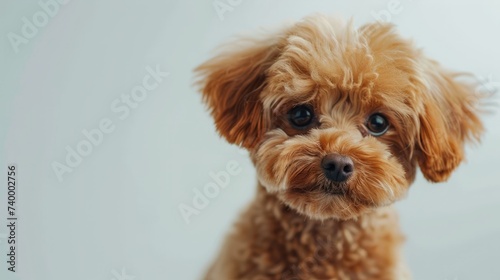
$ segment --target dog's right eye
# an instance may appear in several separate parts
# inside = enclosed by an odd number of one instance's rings
[[[370,134],[376,137],[381,136],[386,133],[389,127],[389,123],[387,119],[381,114],[377,113],[375,113],[368,118],[366,126],[368,129]]]
[[[314,118],[314,114],[313,109],[306,105],[301,105],[293,108],[289,111],[288,116],[289,121],[294,128],[299,129],[306,129],[313,122]]]

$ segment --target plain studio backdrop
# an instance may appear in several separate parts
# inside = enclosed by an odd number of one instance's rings
[[[411,38],[430,56],[451,69],[474,73],[483,80],[482,90],[492,91],[500,87],[500,3],[496,1],[436,1],[424,0],[338,1],[233,0],[177,1],[54,1],[4,1],[0,2],[0,125],[1,129],[0,248],[0,279],[47,280],[116,280],[199,279],[215,255],[226,233],[241,211],[254,195],[256,182],[254,169],[245,153],[227,143],[216,134],[213,123],[193,86],[193,68],[210,57],[217,46],[239,34],[251,34],[265,27],[272,28],[317,12],[353,18],[356,26],[376,20],[393,22],[404,37]],[[500,185],[499,180],[500,114],[484,116],[487,131],[480,145],[468,148],[467,159],[447,183],[430,184],[419,175],[407,198],[396,203],[407,238],[404,252],[415,279],[435,280],[498,279],[500,272]],[[7,227],[7,167],[10,163],[17,166],[16,235],[16,273],[8,271],[9,231]],[[193,198],[208,184],[218,183],[212,175],[228,169],[234,171],[225,187],[208,199],[208,205],[191,216],[188,224],[179,211],[180,205],[193,206]]]

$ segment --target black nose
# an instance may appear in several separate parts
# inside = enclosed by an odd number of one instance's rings
[[[335,154],[329,154],[325,156],[322,160],[321,165],[323,169],[325,176],[329,179],[336,182],[343,182],[347,180],[352,174],[354,170],[354,166],[352,161],[349,157],[334,153]]]

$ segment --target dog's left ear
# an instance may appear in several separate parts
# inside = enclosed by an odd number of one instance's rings
[[[223,52],[218,56],[206,62],[195,69],[199,77],[198,83],[200,86],[204,101],[208,106],[213,117],[218,131],[229,142],[250,149],[257,144],[265,132],[267,125],[264,118],[263,105],[260,99],[260,94],[266,83],[266,71],[276,59],[279,53],[277,46],[277,40],[280,36],[271,36],[262,40],[254,40],[250,39],[237,41],[235,44],[229,45],[230,49]]]
[[[426,179],[433,182],[439,182],[446,181],[456,167],[460,164],[464,157],[464,146],[467,141],[478,140],[483,130],[483,126],[478,116],[478,104],[480,96],[473,86],[457,80],[458,74],[445,71],[435,61],[425,60],[423,67],[423,77],[422,81],[424,101],[423,109],[419,116],[420,124],[420,133],[418,141],[419,150],[418,163],[423,174]]]

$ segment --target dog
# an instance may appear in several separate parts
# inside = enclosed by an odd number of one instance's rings
[[[444,182],[464,159],[464,147],[466,143],[478,141],[484,129],[480,119],[479,97],[474,91],[475,82],[469,82],[460,74],[449,71],[427,57],[408,40],[401,38],[390,24],[374,23],[355,28],[352,23],[321,15],[313,15],[285,27],[280,31],[255,38],[239,39],[220,51],[218,55],[196,68],[197,83],[219,133],[229,142],[246,148],[256,169],[258,183],[256,197],[242,214],[226,239],[217,259],[209,269],[204,280],[218,280],[367,279],[372,280],[411,279],[400,251],[405,238],[399,229],[397,214],[392,204],[405,196],[416,175],[417,166],[429,182]]]

